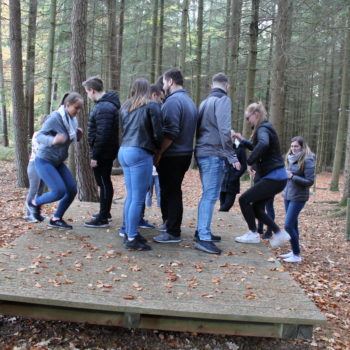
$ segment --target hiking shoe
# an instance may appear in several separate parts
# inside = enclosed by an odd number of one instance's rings
[[[272,235],[272,232],[267,231],[261,235],[261,239],[271,239]]]
[[[288,258],[294,255],[292,251],[291,251],[288,253],[279,255],[279,257],[284,258]]]
[[[286,231],[282,230],[274,234],[270,240],[270,244],[272,248],[276,248],[290,240],[290,236]]]
[[[102,219],[99,217],[98,217],[93,220],[88,222],[86,222],[85,221],[84,226],[94,228],[102,228],[107,227],[109,226],[108,219]]]
[[[99,213],[91,215],[92,218],[95,219],[100,217],[100,214]],[[109,213],[107,218],[110,223],[112,221],[112,217],[110,213]]]
[[[294,263],[301,262],[302,260],[301,256],[295,255],[293,253],[293,255],[287,258],[283,259],[285,262],[289,262]]]
[[[153,237],[153,240],[158,243],[178,243],[182,241],[181,238],[170,234],[168,232],[164,232],[164,233],[157,236]]]
[[[210,241],[213,242],[220,242],[221,240],[221,236],[211,234],[211,238]],[[195,240],[200,239],[199,236],[198,230],[195,231],[194,241],[197,241]]]
[[[246,233],[241,236],[236,237],[235,240],[236,242],[243,243],[248,243],[253,244],[260,243],[261,240],[260,237],[259,233],[250,231],[247,231]]]
[[[124,243],[124,247],[129,250],[136,250],[143,251],[147,251],[152,249],[149,245],[145,243],[140,240],[139,236],[137,236],[131,241],[130,242],[127,238],[126,241]]]
[[[142,218],[141,217],[139,224],[137,225],[141,228],[145,228],[154,229],[155,227],[155,226],[151,224],[146,220]]]
[[[67,224],[63,219],[56,220],[50,219],[48,226],[56,228],[69,229],[73,229],[73,227],[72,226]]]
[[[41,209],[39,205],[35,205],[31,203],[33,202],[27,202],[27,208],[28,208],[30,212],[32,217],[38,221],[40,222],[44,220],[43,219],[41,215]]]
[[[156,227],[155,226],[156,230],[163,232],[166,232],[167,229],[166,224],[167,223],[163,223],[163,224]]]
[[[221,254],[221,251],[213,242],[209,241],[205,241],[198,239],[197,239],[195,244],[195,248],[208,253],[213,254]]]

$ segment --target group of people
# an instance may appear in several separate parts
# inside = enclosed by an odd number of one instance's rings
[[[155,175],[159,179],[160,195],[160,205],[163,222],[159,229],[162,233],[152,238],[155,243],[181,243],[181,226],[183,214],[183,206],[181,186],[185,175],[190,166],[193,152],[198,166],[203,191],[198,207],[197,229],[194,234],[195,248],[211,254],[221,254],[221,249],[216,245],[222,238],[212,233],[211,226],[215,203],[220,196],[220,211],[229,211],[239,190],[239,178],[247,169],[249,174],[255,178],[254,185],[240,196],[239,205],[249,230],[234,240],[240,243],[259,243],[261,239],[256,221],[266,225],[271,233],[270,243],[274,248],[290,240],[292,251],[282,256],[287,262],[301,262],[299,241],[298,216],[308,199],[309,189],[314,180],[314,156],[300,136],[293,138],[285,163],[281,155],[278,137],[271,123],[267,120],[265,108],[261,102],[253,103],[247,107],[244,117],[253,130],[250,140],[244,139],[242,135],[231,130],[231,101],[227,94],[229,84],[227,76],[220,72],[212,77],[212,90],[197,108],[183,86],[183,77],[180,70],[173,68],[165,72],[155,85],[140,77],[133,82],[127,101],[121,106],[116,92],[104,92],[102,79],[93,77],[83,83],[87,96],[96,103],[90,115],[88,126],[88,139],[90,147],[90,161],[100,192],[100,211],[84,226],[91,227],[107,227],[111,218],[111,207],[113,195],[111,172],[113,161],[117,157],[123,169],[127,195],[124,203],[123,224],[119,234],[124,237],[125,249],[150,250],[151,246],[138,230],[144,220],[145,199]],[[31,172],[35,166],[37,177],[35,187],[28,195],[26,203],[29,216],[35,221],[42,221],[41,205],[60,200],[58,208],[49,222],[50,226],[68,229],[73,228],[63,220],[63,216],[77,193],[75,180],[64,163],[68,155],[69,144],[80,139],[82,131],[77,124],[76,117],[84,100],[78,93],[73,92],[65,96],[58,110],[48,116],[40,131],[34,134]],[[265,207],[275,195],[284,190],[286,214],[285,229],[281,229],[266,212]],[[120,148],[118,144],[118,126],[123,130]],[[43,182],[50,188],[50,192],[42,193]],[[246,159],[246,149],[252,152]]]

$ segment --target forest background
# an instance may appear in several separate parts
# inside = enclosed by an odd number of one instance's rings
[[[350,6],[348,0],[199,0],[102,0],[96,1],[68,0],[0,0],[0,98],[1,140],[4,147],[13,146],[15,150],[18,186],[28,186],[26,171],[31,135],[39,128],[42,117],[56,109],[63,94],[71,89],[79,92],[85,97],[85,105],[79,117],[80,126],[86,130],[90,105],[81,84],[89,76],[99,76],[106,82],[106,88],[118,91],[122,102],[126,99],[130,85],[135,78],[146,77],[152,83],[168,68],[175,66],[182,70],[185,78],[185,87],[198,105],[208,92],[212,75],[223,70],[230,78],[231,84],[229,94],[233,102],[232,119],[233,128],[248,137],[250,132],[242,116],[245,108],[251,101],[262,100],[267,107],[270,119],[279,134],[283,152],[287,150],[292,136],[302,135],[317,155],[317,171],[332,170],[331,190],[338,190],[340,172],[344,169],[345,181],[343,203],[349,196],[350,143],[349,122]],[[86,135],[71,153],[70,167],[77,175],[80,200],[96,200],[97,194],[93,176],[89,175],[88,147]]]

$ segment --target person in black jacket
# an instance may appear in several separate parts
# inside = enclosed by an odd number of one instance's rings
[[[257,230],[256,223],[256,219],[260,220],[265,224],[271,228],[274,234],[270,241],[271,247],[277,247],[291,239],[289,235],[286,231],[280,229],[278,225],[265,213],[265,202],[272,197],[283,190],[286,184],[288,177],[280,151],[280,147],[278,137],[271,123],[267,121],[265,106],[260,102],[249,104],[245,112],[246,121],[253,127],[252,142],[242,138],[239,133],[234,135],[252,151],[247,161],[249,173],[254,176],[253,164],[256,164],[256,172],[260,175],[261,179],[245,192],[241,196],[239,200],[242,213],[247,223],[249,230],[241,236],[234,238],[238,243],[260,243],[260,236]]]
[[[220,200],[220,207],[219,211],[228,212],[232,207],[235,201],[237,193],[240,193],[240,177],[243,175],[247,168],[246,159],[246,151],[244,146],[236,140],[233,144],[234,149],[239,162],[240,162],[241,166],[240,170],[238,170],[231,165],[226,159],[225,162],[225,171],[223,180],[221,185]]]
[[[286,254],[279,255],[287,262],[295,263],[296,262],[301,262],[299,240],[298,217],[301,211],[304,207],[309,198],[310,186],[312,186],[314,182],[315,164],[315,157],[304,140],[301,136],[297,136],[293,138],[292,137],[290,151],[286,154],[286,159],[288,178],[287,184],[283,193],[286,213],[285,224],[285,228],[291,237],[291,245],[292,251]]]
[[[90,164],[93,170],[96,181],[100,189],[100,210],[98,214],[93,215],[93,220],[85,223],[86,227],[107,227],[112,215],[110,213],[114,190],[111,180],[111,173],[113,162],[116,157],[118,149],[118,123],[120,104],[117,94],[113,91],[105,92],[103,86],[102,80],[96,77],[92,77],[85,81],[83,85],[89,98],[96,103],[90,115],[88,126],[88,140],[90,148]]]

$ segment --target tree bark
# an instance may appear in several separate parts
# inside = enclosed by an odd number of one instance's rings
[[[203,31],[203,6],[204,8],[203,0],[199,0],[198,3],[198,7],[197,28],[197,40],[196,61],[196,91],[195,98],[196,104],[198,107],[201,101],[201,94],[200,96],[201,88],[201,79],[202,57],[202,53]]]
[[[90,166],[89,155],[89,146],[87,140],[87,124],[88,120],[85,89],[82,87],[82,83],[86,78],[86,39],[87,17],[87,1],[83,0],[73,0],[72,16],[71,21],[72,38],[71,57],[71,86],[72,90],[80,93],[84,98],[84,102],[83,107],[79,114],[79,124],[85,131],[83,136],[79,143],[78,141],[75,148],[75,155],[78,191],[78,199],[84,201],[98,201],[98,195],[97,186]]]
[[[348,111],[347,136],[346,148],[346,152],[344,168],[344,187],[341,202],[341,204],[345,205],[348,198],[350,198],[350,111]],[[348,108],[350,108],[350,100],[348,95]],[[348,29],[348,32],[350,32],[350,29]],[[350,22],[349,20],[349,24],[350,26]]]
[[[285,90],[286,92],[285,74],[288,56],[287,50],[291,38],[292,0],[278,0],[278,10],[276,20],[276,37],[275,50],[272,68],[271,101],[270,99],[270,120],[273,124],[279,137],[281,144],[283,144],[284,118],[285,108]]]
[[[245,108],[252,102],[254,98],[255,82],[256,71],[257,51],[258,32],[259,14],[259,8],[260,0],[252,0],[252,10],[250,27],[249,42],[249,51],[248,58],[247,75],[245,97]],[[243,133],[242,133],[245,138],[249,137],[250,129],[245,119],[243,125]]]
[[[231,0],[227,0],[226,7],[226,11],[225,30],[225,39],[224,50],[223,65],[224,69],[223,69],[225,74],[228,74],[228,59],[230,55],[229,52],[230,47],[230,43],[232,40],[230,36],[231,18]]]
[[[108,0],[108,28],[109,50],[109,63],[108,65],[109,69],[108,73],[109,83],[109,89],[113,90],[117,90],[118,86],[117,79],[118,81],[117,60],[117,37],[116,32],[117,28],[116,27],[116,0]]]
[[[332,177],[331,181],[330,190],[335,191],[339,191],[339,181],[340,173],[342,162],[344,146],[344,139],[346,134],[346,130],[347,124],[346,119],[348,116],[347,110],[349,107],[348,93],[350,84],[349,82],[350,76],[350,27],[349,29],[350,21],[350,7],[349,5],[348,22],[348,27],[345,32],[345,43],[344,47],[342,77],[341,96],[339,112],[338,127],[334,160],[332,172]]]
[[[159,0],[160,2],[160,12],[159,19],[158,36],[157,47],[158,51],[157,58],[157,76],[155,80],[161,75],[162,75],[163,69],[163,49],[164,29],[164,0]]]
[[[20,187],[28,187],[27,166],[28,162],[27,135],[27,125],[24,110],[23,76],[22,49],[21,24],[21,15],[20,0],[11,0],[9,4],[10,14],[10,40],[11,62],[11,74],[12,96],[12,104],[14,128],[15,147],[16,159],[16,164],[17,182]]]
[[[47,82],[46,86],[45,105],[45,109],[47,115],[51,112],[51,106],[52,84],[52,76],[53,68],[54,50],[55,39],[56,19],[56,12],[57,0],[51,0],[50,15],[50,27],[48,43],[47,77],[46,76]]]
[[[185,74],[186,58],[187,36],[187,24],[188,14],[189,0],[183,0],[182,4],[181,25],[181,32],[180,53],[180,69],[182,72],[184,76]]]
[[[37,7],[38,3],[37,0],[30,0],[29,9],[29,21],[28,25],[27,48],[26,73],[25,75],[26,79],[25,88],[25,107],[27,116],[28,126],[28,135],[30,140],[34,132],[34,84],[35,62],[35,52],[36,30]]]
[[[3,60],[2,45],[0,45],[0,111],[1,123],[2,139],[2,143],[4,147],[9,147],[8,134],[7,121],[5,100],[5,92],[4,77]],[[2,1],[0,0],[0,43],[4,42],[3,41],[2,36]]]
[[[120,82],[121,78],[122,60],[123,42],[124,24],[125,4],[125,0],[120,0],[119,19],[118,31],[117,48],[117,66],[116,70],[117,72],[116,87],[116,91],[120,91]]]
[[[154,0],[153,5],[153,16],[152,25],[152,29],[151,56],[151,60],[150,81],[153,82],[155,81],[156,65],[156,55],[157,37],[158,17],[158,0]]]

